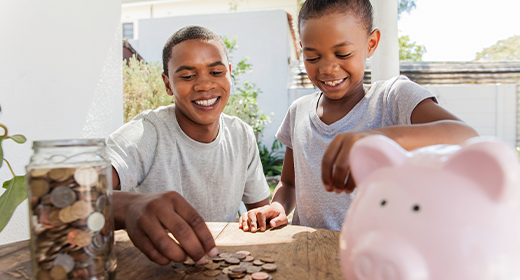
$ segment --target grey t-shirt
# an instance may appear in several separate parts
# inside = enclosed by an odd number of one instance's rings
[[[366,94],[346,116],[331,125],[327,125],[321,121],[316,112],[317,103],[321,95],[320,92],[301,97],[291,105],[277,133],[276,137],[284,144],[293,151],[297,213],[300,225],[336,230],[340,230],[348,207],[354,195],[344,193],[338,194],[325,191],[321,179],[321,163],[324,152],[331,141],[337,134],[341,133],[362,131],[395,125],[410,125],[413,110],[423,100],[429,98],[435,99],[431,93],[403,76],[399,76],[386,81],[381,81],[365,87]]]
[[[120,178],[121,190],[143,193],[163,191],[177,191],[199,212],[206,222],[234,222],[241,202],[248,204],[259,202],[268,197],[270,192],[264,177],[254,134],[252,128],[238,118],[221,114],[219,122],[219,130],[217,138],[212,143],[201,143],[190,138],[180,128],[175,115],[175,105],[170,105],[152,111],[148,110],[142,113],[110,135],[107,141],[107,152]]]

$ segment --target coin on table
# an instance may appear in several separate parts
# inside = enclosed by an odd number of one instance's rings
[[[219,257],[226,259],[224,258],[231,257],[231,254],[229,253],[221,253],[220,252]]]
[[[74,260],[70,255],[66,254],[58,254],[58,255],[54,261],[54,266],[60,265],[64,267],[67,273],[69,273],[73,269],[75,265],[75,261]]]
[[[96,170],[92,167],[83,167],[75,170],[74,174],[74,178],[77,183],[82,186],[89,187],[95,186],[98,180],[98,174]]]
[[[175,272],[181,274],[185,274],[186,272],[187,267],[177,267],[176,269],[175,267]]]
[[[254,265],[250,262],[241,262],[240,265],[242,267],[247,267],[252,266]]]
[[[195,265],[195,263],[193,259],[189,258],[188,259],[184,261],[184,265]]]
[[[269,257],[261,257],[260,260],[266,263],[273,263],[274,261],[275,260]]]
[[[245,256],[249,256],[252,254],[248,251],[243,250],[241,251],[236,252],[236,254],[244,254]]]
[[[239,253],[241,254],[235,254],[231,255],[231,257],[236,258],[240,260],[245,259],[246,257],[246,255],[244,254]]]
[[[87,219],[87,225],[90,230],[94,232],[96,232],[100,231],[103,227],[105,223],[105,219],[103,215],[99,212],[94,212],[90,214]]]
[[[76,195],[74,191],[68,187],[64,186],[59,186],[55,188],[54,188],[51,193],[51,203],[55,206],[59,208],[63,208],[72,204],[76,199]]]
[[[198,274],[202,272],[203,271],[203,267],[197,266],[191,266],[193,267],[189,267],[186,269],[186,273],[191,274]]]
[[[46,180],[40,179],[32,179],[30,183],[30,187],[32,195],[39,198],[48,192],[50,188],[48,183]]]
[[[249,274],[256,273],[254,272],[259,272],[263,269],[259,266],[250,266],[252,267],[247,267],[246,272]]]
[[[252,256],[246,256],[247,257],[242,260],[244,262],[252,262],[255,258]]]
[[[50,178],[53,180],[60,182],[62,182],[69,178],[72,173],[73,173],[73,169],[67,168],[55,168],[57,169],[53,169],[48,173]]]
[[[242,280],[252,280],[252,277],[250,275],[246,275]]]
[[[271,272],[276,271],[277,267],[275,264],[269,263],[265,263],[267,264],[262,265],[262,269],[266,271]]]
[[[219,268],[221,266],[217,263],[212,262],[207,264],[204,267],[209,270],[215,270]]]
[[[269,279],[269,274],[262,272],[256,272],[251,275],[251,276],[253,280],[265,280]]]
[[[51,269],[50,274],[53,279],[58,280],[65,279],[67,276],[66,268],[64,266],[60,265],[56,265]]]
[[[246,267],[236,267],[232,269],[231,268],[231,272],[236,273],[245,273],[247,269]]]
[[[219,262],[220,268],[228,267],[230,264],[229,264],[224,261],[221,261]]]
[[[75,237],[74,241],[78,247],[84,247],[88,245],[92,242],[92,237],[89,233],[84,231],[80,231]]]
[[[211,259],[215,262],[225,261],[223,260],[226,258],[221,257],[214,257]]]
[[[71,214],[73,218],[76,218],[73,220],[80,219],[86,219],[90,215],[92,211],[92,207],[90,203],[86,201],[80,200],[82,201],[77,201],[72,205]]]
[[[230,280],[230,279],[227,274],[221,274],[217,276],[216,279],[217,280]]]
[[[232,272],[228,274],[229,277],[235,279],[243,278],[245,275],[245,273],[234,273]]]
[[[225,257],[225,262],[229,263],[230,264],[239,264],[240,262],[240,260],[238,258],[228,257],[226,259]]]
[[[253,264],[257,266],[261,266],[265,263],[259,260],[255,260],[254,259]]]
[[[205,273],[204,274],[209,277],[214,277],[222,273],[221,272],[220,270],[207,270],[203,272]]]

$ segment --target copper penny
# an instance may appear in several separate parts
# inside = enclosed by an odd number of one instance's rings
[[[246,272],[247,268],[245,267],[236,267],[232,269],[231,272],[236,273],[242,273]]]
[[[247,257],[242,260],[244,262],[252,262],[255,258],[251,256],[246,256]]]
[[[30,175],[33,177],[41,177],[46,175],[52,169],[46,169],[42,168],[40,169],[33,169],[30,171]]]
[[[221,274],[221,271],[219,270],[208,270],[204,271],[204,273],[205,275],[210,277],[214,277]]]
[[[38,278],[36,279],[43,280],[52,280],[52,278],[49,271],[47,270],[40,270],[38,273]]]
[[[247,267],[252,266],[254,265],[250,262],[241,262],[240,265],[242,267]]]
[[[229,263],[230,264],[239,264],[240,262],[240,260],[238,258],[228,257],[226,259],[225,257],[225,262]]]
[[[260,260],[266,263],[273,263],[274,261],[275,260],[269,257],[261,257]]]
[[[98,174],[96,170],[92,167],[82,167],[84,168],[79,168],[75,170],[74,174],[74,178],[77,183],[82,186],[89,187],[96,185],[98,178]]]
[[[245,273],[232,273],[234,272],[228,274],[229,277],[234,279],[243,278],[245,275]]]
[[[55,227],[58,227],[63,225],[63,223],[60,219],[59,216],[60,210],[56,208],[53,208],[49,213],[48,220],[49,224]]]
[[[251,275],[251,276],[253,280],[267,280],[269,278],[269,274],[262,272],[256,272]]]
[[[217,263],[211,262],[213,263],[209,263],[204,266],[206,269],[211,270],[215,270],[219,268],[221,266]]]
[[[92,236],[87,232],[81,231],[75,236],[74,240],[77,246],[80,247],[84,247],[88,245],[92,242]]]
[[[92,207],[90,203],[86,201],[80,200],[81,201],[76,201],[72,206],[71,212],[71,216],[76,219],[85,219],[89,216],[92,211]]]
[[[75,229],[71,231],[67,234],[67,239],[68,243],[75,246],[76,245],[76,236],[82,232],[82,231],[78,229]]]
[[[47,181],[42,179],[32,179],[30,183],[30,187],[32,195],[39,198],[40,197],[47,193],[48,193],[49,189],[50,189],[49,185]]]
[[[49,170],[48,176],[53,180],[60,182],[62,182],[69,178],[72,173],[73,173],[73,169],[67,168],[57,168],[50,171]]]
[[[254,259],[253,264],[257,266],[261,266],[265,263],[259,260],[255,260]]]
[[[219,257],[214,257],[211,259],[215,262],[225,261],[223,260],[226,258]]]
[[[221,268],[227,267],[230,265],[224,261],[220,261],[219,264]]]
[[[228,253],[221,253],[220,252],[219,257],[226,259],[224,258],[231,257],[232,254]]]
[[[69,206],[70,207],[62,208],[59,212],[59,219],[64,223],[69,223],[75,220],[76,220],[76,218],[72,216],[71,210],[73,209]]]
[[[52,278],[58,280],[65,279],[67,276],[66,268],[61,265],[56,265],[51,269],[50,274]]]
[[[247,267],[246,271],[249,275],[250,274],[257,272],[259,272],[263,269],[261,267],[257,266],[250,266],[252,267]]]
[[[63,208],[68,206],[72,204],[76,199],[76,195],[74,191],[68,187],[64,186],[59,186],[55,188],[54,188],[51,193],[51,203],[55,206],[59,208]]]
[[[217,276],[216,279],[217,280],[230,280],[230,279],[227,274],[221,274]]]
[[[236,258],[240,260],[245,259],[246,257],[246,255],[244,254],[234,254],[230,257]]]
[[[262,265],[262,269],[266,271],[271,272],[276,271],[277,267],[275,264],[269,263],[265,263],[267,264]]]
[[[245,256],[249,256],[252,254],[248,251],[243,250],[241,251],[236,252],[236,254],[244,254]]]
[[[191,274],[198,274],[202,272],[203,271],[203,267],[197,266],[194,266],[190,267],[186,269],[186,273]]]

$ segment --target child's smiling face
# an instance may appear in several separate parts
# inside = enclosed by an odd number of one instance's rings
[[[168,64],[168,77],[163,74],[168,94],[175,97],[176,108],[181,114],[180,118],[187,119],[193,125],[205,125],[218,124],[219,118],[229,98],[231,85],[230,66],[225,51],[220,43],[214,40],[210,40],[190,39],[175,45],[172,49],[172,54]]]
[[[363,89],[362,84],[366,59],[374,53],[379,39],[379,31],[375,31],[370,34],[352,13],[332,13],[317,18],[313,18],[303,21],[300,28],[301,43],[306,71],[310,80],[330,99],[335,100],[349,97]]]

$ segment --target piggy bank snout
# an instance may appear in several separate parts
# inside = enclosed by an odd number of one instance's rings
[[[354,249],[352,268],[357,280],[424,280],[429,279],[426,263],[422,255],[410,244],[402,240],[395,238],[376,238],[370,242],[363,242],[359,248]],[[368,246],[362,246],[363,243]]]

